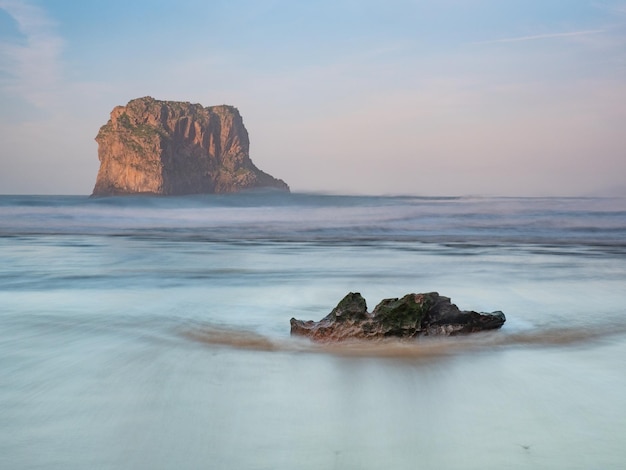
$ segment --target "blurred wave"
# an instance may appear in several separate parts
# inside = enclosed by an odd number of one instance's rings
[[[420,243],[474,246],[505,245],[586,246],[621,254],[626,253],[626,198],[479,198],[475,197],[429,198],[410,196],[340,196],[313,194],[289,194],[271,192],[222,195],[205,195],[170,197],[136,196],[91,199],[83,196],[0,196],[0,237],[39,235],[74,235],[117,236],[152,239],[211,241],[228,241],[234,243],[320,243],[343,244],[366,243]]]
[[[282,352],[321,353],[344,356],[394,358],[430,358],[485,351],[499,348],[528,347],[583,346],[626,334],[626,323],[620,324],[580,327],[552,328],[513,332],[502,330],[450,337],[422,337],[415,339],[401,339],[359,340],[330,343],[317,343],[305,338],[295,338],[281,339],[273,338],[251,331],[206,325],[180,331],[184,337],[214,347],[223,347],[246,350]]]

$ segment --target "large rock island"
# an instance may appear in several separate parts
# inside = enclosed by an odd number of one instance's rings
[[[260,188],[270,188],[289,191],[288,184],[258,169],[252,162],[249,155],[249,138],[241,116],[235,107],[225,105],[208,107],[186,102],[162,101],[146,97],[130,101],[126,106],[117,106],[112,110],[109,122],[101,127],[96,139],[100,166],[92,196],[141,194],[174,195],[209,193],[227,193]]]

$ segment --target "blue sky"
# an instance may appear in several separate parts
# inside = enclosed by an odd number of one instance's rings
[[[626,195],[626,1],[488,0],[342,0],[301,2],[277,0],[255,1],[134,1],[0,0],[0,193],[90,194],[98,168],[96,134],[114,106],[148,94],[158,99],[198,102],[206,106],[227,103],[239,108],[250,135],[252,160],[262,169],[290,183],[292,190],[360,194],[475,195]]]

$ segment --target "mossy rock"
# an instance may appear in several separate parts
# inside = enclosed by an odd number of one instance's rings
[[[427,296],[415,294],[408,294],[401,298],[384,299],[376,306],[372,314],[375,320],[380,323],[388,335],[396,335],[400,332],[404,332],[412,330],[416,332],[421,331],[422,321],[428,312],[432,303]]]
[[[326,318],[330,320],[342,321],[351,320],[362,320],[368,317],[367,307],[365,299],[361,295],[360,293],[349,293],[344,297]]]

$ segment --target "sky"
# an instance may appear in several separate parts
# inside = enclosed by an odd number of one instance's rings
[[[94,0],[83,3],[65,0],[0,0],[0,194],[91,194],[99,165],[95,137],[114,107],[143,96],[211,105],[228,104],[238,107],[250,136],[250,157],[259,168],[287,182],[295,192],[440,196],[626,196],[626,0],[257,0]]]

